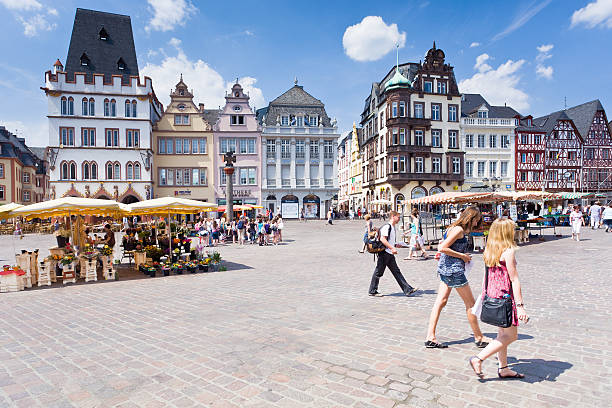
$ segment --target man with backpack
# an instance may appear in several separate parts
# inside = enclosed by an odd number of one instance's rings
[[[396,234],[395,227],[400,219],[400,214],[395,211],[389,211],[389,223],[385,224],[379,231],[380,251],[376,252],[378,256],[377,263],[371,281],[369,289],[369,296],[382,296],[378,291],[379,280],[383,275],[386,268],[388,267],[405,295],[409,296],[418,290],[407,283],[398,266],[394,255],[397,254],[396,243]]]
[[[241,216],[238,221],[237,224],[238,240],[240,245],[244,245],[245,237],[245,230],[246,232],[245,218],[247,217]]]

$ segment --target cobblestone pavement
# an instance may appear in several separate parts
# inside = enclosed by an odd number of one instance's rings
[[[1,294],[0,359],[0,407],[301,407],[400,407],[527,406],[531,408],[567,406],[608,406],[612,395],[612,325],[609,319],[610,250],[612,234],[587,229],[580,244],[565,238],[529,243],[518,252],[519,269],[531,322],[519,328],[520,338],[509,351],[513,368],[528,375],[524,381],[498,381],[493,358],[483,364],[487,380],[477,381],[465,360],[476,352],[459,296],[453,294],[440,320],[438,335],[451,346],[445,350],[428,350],[423,347],[427,318],[436,294],[435,261],[398,261],[408,281],[422,289],[412,298],[403,297],[388,271],[381,280],[380,291],[387,296],[376,298],[366,296],[373,265],[372,255],[359,255],[362,222],[339,221],[333,227],[316,220],[305,224],[286,222],[285,244],[277,247],[221,247],[221,254],[232,264],[226,272],[156,278]],[[481,255],[475,255],[476,263],[470,277],[473,290],[478,293],[483,272]],[[10,252],[9,237],[0,237],[0,247],[5,260]],[[493,337],[494,328],[486,325],[484,332]]]

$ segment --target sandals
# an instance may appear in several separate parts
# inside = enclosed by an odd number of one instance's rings
[[[489,343],[490,342],[482,341],[476,341],[475,344],[477,348],[485,348]]]
[[[481,362],[485,361],[476,356],[473,356],[468,359],[468,364],[470,367],[474,372],[479,379],[483,379],[484,377],[483,371],[477,372],[475,367],[472,363],[473,360],[476,359],[480,360]]]
[[[441,349],[448,348],[448,345],[441,343],[440,343],[433,341],[428,340],[424,343],[426,348],[439,348]]]
[[[502,370],[506,368],[508,368],[508,366],[503,366],[505,367],[499,367],[498,370],[498,377],[501,379],[520,379],[525,378],[525,375],[520,373],[516,373],[515,375],[506,376],[502,376],[500,372]]]

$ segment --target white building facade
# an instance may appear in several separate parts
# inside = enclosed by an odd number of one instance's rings
[[[491,106],[480,94],[462,94],[461,137],[462,147],[465,152],[465,184],[462,190],[476,189],[509,191],[515,189],[515,130],[519,113],[507,106]]]
[[[295,86],[271,102],[267,108],[259,109],[257,115],[262,127],[262,199],[265,207],[276,213],[281,212],[284,218],[298,218],[303,211],[306,218],[325,218],[327,211],[337,203],[338,191],[338,171],[337,154],[339,133],[335,120],[330,120],[321,101],[308,94],[296,81]]]
[[[146,77],[141,81],[138,72],[129,17],[81,9],[77,10],[68,57],[66,71],[58,59],[51,71],[46,71],[44,91],[48,100],[49,150],[51,197],[76,196],[112,199],[126,203],[152,198],[152,152],[151,147],[152,125],[159,120],[163,109],[155,96],[151,79]]]

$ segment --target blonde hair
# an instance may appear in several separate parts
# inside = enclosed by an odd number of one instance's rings
[[[370,214],[366,214],[365,217],[364,217],[367,222],[368,219],[369,221],[371,217]]]
[[[511,219],[505,218],[499,218],[494,221],[491,226],[489,232],[486,247],[483,256],[485,265],[490,267],[499,266],[502,253],[507,249],[516,247],[514,240],[515,224]]]
[[[469,232],[480,227],[482,223],[482,216],[480,210],[475,206],[471,206],[465,209],[461,213],[459,217],[455,222],[450,225],[449,230],[451,227],[460,226],[464,232]],[[473,226],[473,220],[478,220],[477,226]]]

